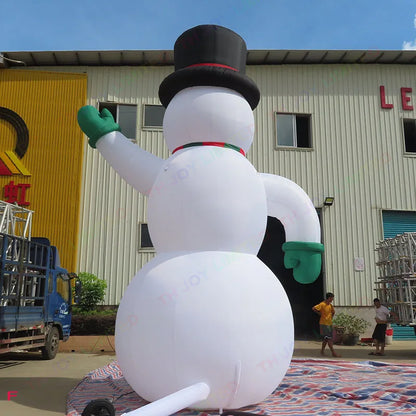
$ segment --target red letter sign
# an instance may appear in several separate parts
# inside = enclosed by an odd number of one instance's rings
[[[410,93],[412,92],[412,88],[408,88],[402,87],[401,90],[402,106],[403,110],[409,110],[409,111],[413,110],[413,106],[408,104],[408,103],[412,99],[405,94]]]
[[[20,184],[14,185],[14,181],[10,181],[4,188],[4,197],[7,202],[12,204],[16,203],[21,206],[26,206],[30,205],[30,202],[25,200],[26,194],[26,190],[31,187],[31,184]]]
[[[380,91],[381,107],[387,109],[389,109],[393,108],[393,104],[387,103],[386,104],[385,92],[385,88],[382,84],[382,86],[380,86]]]
[[[6,400],[10,401],[12,397],[17,397],[17,391],[8,391],[7,394],[8,399]]]

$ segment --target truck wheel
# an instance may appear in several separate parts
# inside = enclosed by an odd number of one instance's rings
[[[99,399],[89,402],[89,403],[85,408],[81,416],[115,416],[115,410],[113,405],[106,399]]]
[[[59,343],[59,332],[57,328],[56,327],[52,327],[48,334],[46,341],[46,345],[41,349],[43,358],[47,360],[49,360],[54,359],[58,351]]]

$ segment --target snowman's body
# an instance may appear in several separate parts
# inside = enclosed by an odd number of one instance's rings
[[[285,292],[276,276],[256,256],[264,236],[268,214],[278,216],[285,226],[287,240],[320,241],[315,223],[312,232],[305,224],[316,214],[311,203],[305,204],[298,191],[294,193],[304,206],[293,207],[292,194],[286,187],[288,180],[271,175],[261,176],[243,155],[234,149],[208,145],[195,146],[178,150],[166,161],[156,159],[122,138],[118,133],[105,135],[96,146],[117,171],[140,191],[149,195],[148,208],[149,231],[157,254],[134,278],[126,290],[118,312],[116,326],[116,353],[124,376],[138,394],[151,402],[195,383],[204,382],[209,386],[210,393],[206,399],[194,405],[199,408],[237,408],[259,402],[268,396],[278,385],[289,367],[293,349],[293,323],[290,305]],[[171,151],[185,144],[195,142],[226,142],[247,151],[253,138],[254,122],[252,111],[245,99],[237,92],[219,87],[192,87],[182,91],[173,98],[166,111],[164,122],[165,139]],[[278,190],[270,197],[271,184]],[[120,162],[123,153],[129,163]],[[299,225],[294,221],[297,213]]]
[[[200,408],[237,408],[261,401],[275,389],[289,366],[293,348],[293,329],[291,309],[284,290],[276,277],[256,256],[263,238],[267,219],[266,195],[260,176],[243,155],[234,150],[218,147],[202,146],[181,150],[166,161],[149,196],[148,219],[151,236],[158,253],[157,257],[138,273],[126,291],[117,316],[117,322],[129,322],[128,316],[138,316],[137,324],[127,330],[117,331],[117,353],[124,375],[135,390],[148,400],[153,401],[199,381],[205,381],[212,390],[207,400],[196,405]],[[133,354],[135,366],[131,365]]]
[[[119,363],[125,377],[135,391],[147,400],[154,401],[174,392],[199,382],[205,382],[211,389],[207,399],[194,405],[198,408],[238,408],[262,401],[275,389],[287,371],[293,351],[293,327],[291,309],[284,290],[276,277],[255,255],[235,252],[213,251],[202,251],[189,253],[158,256],[136,275],[125,294],[117,315],[116,348]]]
[[[157,252],[216,250],[257,254],[262,242],[267,222],[267,204],[265,190],[260,176],[248,160],[235,150],[213,146],[200,146],[179,150],[165,162],[150,193],[148,203],[148,222],[153,244]]]

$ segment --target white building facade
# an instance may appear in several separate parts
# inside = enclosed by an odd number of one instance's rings
[[[258,171],[284,176],[299,184],[309,195],[320,215],[325,250],[322,274],[319,285],[313,292],[303,289],[312,304],[318,303],[327,291],[335,292],[335,306],[368,308],[372,303],[377,274],[375,246],[377,242],[397,230],[416,231],[416,51],[249,51],[247,73],[258,85],[261,93],[260,103],[254,112],[256,127],[254,142],[247,156]],[[92,272],[108,282],[106,304],[118,304],[128,283],[140,268],[155,255],[145,234],[147,218],[146,198],[135,191],[120,178],[95,150],[90,149],[85,138],[83,173],[82,207],[78,246],[78,271]],[[163,112],[158,97],[158,85],[173,69],[172,51],[143,51],[109,52],[67,52],[3,53],[7,58],[26,62],[28,70],[83,72],[88,76],[87,103],[101,109],[104,105],[114,113],[126,135],[146,150],[164,158],[169,157],[161,126]],[[334,197],[333,205],[323,205],[326,197]],[[276,247],[276,256],[280,256],[280,247]],[[297,289],[293,287],[286,290],[294,293]]]

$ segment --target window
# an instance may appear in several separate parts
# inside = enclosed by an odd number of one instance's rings
[[[144,110],[143,127],[148,128],[154,128],[161,129],[163,126],[163,119],[165,112],[165,108],[161,105],[152,105],[144,104]]]
[[[48,280],[48,293],[52,293],[53,292],[53,288],[54,284],[53,276],[50,272]]]
[[[141,223],[139,224],[140,228],[140,237],[139,235],[140,240],[139,249],[152,249],[154,248],[150,236],[147,223]]]
[[[70,285],[68,276],[65,274],[61,274],[60,272],[57,277],[57,293],[61,295],[61,296],[65,301],[69,302]]]
[[[100,112],[105,108],[109,110],[113,116],[115,121],[118,123],[124,136],[132,140],[136,140],[137,113],[137,105],[128,105],[113,103],[99,103],[99,110]]]
[[[277,113],[276,116],[277,146],[304,148],[311,148],[310,131],[310,115],[296,114],[287,114]]]
[[[411,153],[416,153],[416,120],[414,119],[403,119],[404,136],[405,140],[405,151]]]

